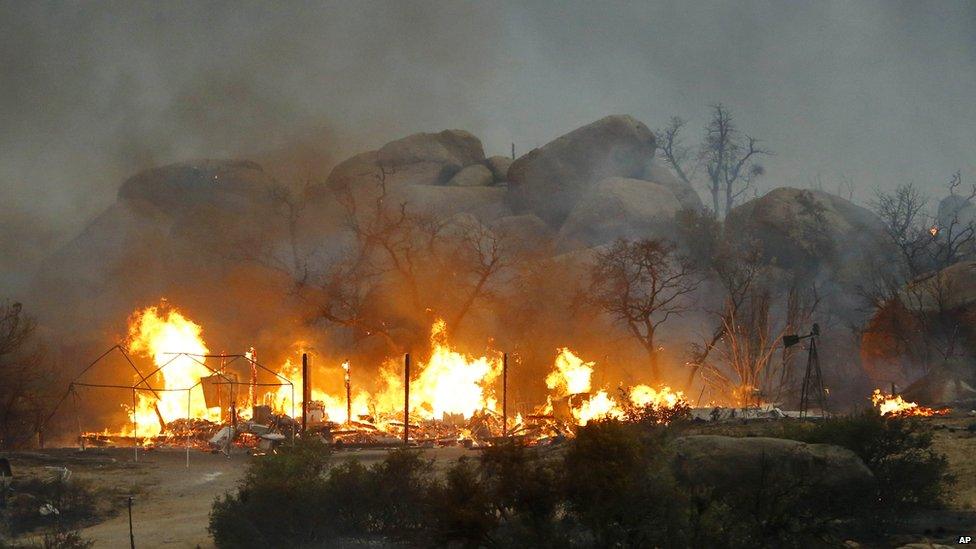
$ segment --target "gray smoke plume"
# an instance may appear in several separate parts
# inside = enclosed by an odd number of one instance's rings
[[[4,2],[0,8],[0,288],[16,298],[40,261],[113,201],[120,181],[137,170],[177,160],[206,157],[249,157],[292,167],[284,178],[305,171],[320,175],[337,159],[412,132],[463,127],[482,138],[489,154],[506,154],[512,141],[520,153],[609,113],[630,113],[655,128],[675,114],[690,118],[693,134],[704,125],[708,104],[720,101],[732,108],[742,129],[763,139],[777,154],[768,161],[764,186],[805,186],[818,179],[829,192],[842,177],[854,182],[863,201],[874,187],[914,181],[934,194],[955,169],[973,178],[976,113],[971,104],[976,81],[976,4],[965,2],[824,2],[805,4],[755,1],[730,3],[489,2],[337,2],[312,6],[228,3],[68,3]]]

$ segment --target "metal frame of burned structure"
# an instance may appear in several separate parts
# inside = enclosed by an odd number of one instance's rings
[[[82,429],[81,410],[81,397],[77,391],[77,387],[128,390],[132,393],[132,430],[131,439],[134,451],[134,460],[138,462],[139,450],[138,422],[134,413],[138,392],[150,392],[157,400],[163,392],[187,392],[187,417],[166,422],[156,407],[155,411],[161,427],[160,436],[144,437],[143,444],[150,443],[154,445],[185,446],[187,468],[191,446],[209,447],[208,441],[212,442],[223,431],[230,428],[229,435],[223,436],[228,444],[240,433],[250,434],[252,443],[274,432],[280,435],[266,440],[278,440],[282,431],[288,431],[292,438],[295,433],[294,420],[285,421],[281,418],[268,413],[269,424],[256,428],[253,420],[242,424],[243,430],[238,430],[236,402],[232,397],[230,401],[230,426],[191,416],[190,409],[191,392],[199,387],[204,394],[205,401],[209,401],[207,383],[216,386],[216,397],[219,403],[224,386],[234,395],[238,386],[248,386],[253,394],[255,387],[275,387],[290,386],[292,394],[292,418],[294,414],[294,385],[291,381],[245,354],[198,354],[172,351],[170,359],[145,375],[140,370],[122,345],[116,344],[104,352],[82,370],[68,385],[66,390],[53,409],[46,423],[50,421],[70,396],[73,400],[80,449],[85,450],[87,442],[94,445],[104,444],[105,437],[96,433],[87,433]],[[154,387],[149,380],[169,366],[179,357],[186,357],[207,369],[212,375],[208,378],[202,378],[189,387],[177,388]],[[87,373],[105,360],[113,351],[117,351],[136,374],[138,381],[129,385],[80,381]],[[241,358],[248,363],[252,374],[250,381],[238,381],[236,375],[228,374],[227,367]],[[257,382],[257,370],[271,374],[278,382]],[[217,359],[222,360],[221,369],[215,369],[206,364],[206,359]]]

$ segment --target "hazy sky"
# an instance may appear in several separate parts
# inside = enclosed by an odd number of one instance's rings
[[[513,140],[521,153],[569,130],[610,113],[629,113],[656,128],[675,113],[690,119],[692,133],[699,134],[709,104],[722,101],[732,108],[741,126],[776,151],[763,186],[806,185],[819,173],[829,190],[842,175],[856,181],[862,200],[875,188],[913,180],[934,190],[957,168],[976,180],[976,2],[708,2],[630,3],[590,2],[419,2],[267,3],[6,2],[0,3],[0,294],[18,295],[41,257],[73,236],[112,201],[122,179],[147,166],[200,157],[252,156],[263,150],[296,147],[327,162],[412,132],[462,127],[481,137],[489,153],[506,153]]]

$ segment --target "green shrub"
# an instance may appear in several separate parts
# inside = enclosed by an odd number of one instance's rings
[[[435,476],[432,462],[415,450],[395,450],[370,467],[351,460],[328,468],[328,451],[318,443],[305,441],[253,462],[237,491],[215,501],[210,527],[218,547],[315,546],[360,541],[373,545],[395,542],[407,545],[465,547],[804,547],[835,543],[875,516],[858,514],[859,510],[903,510],[940,504],[949,481],[944,458],[932,452],[931,434],[910,420],[866,415],[811,424],[786,423],[776,427],[784,438],[841,445],[856,452],[876,475],[877,491],[844,486],[827,490],[810,479],[796,478],[789,466],[769,460],[747,474],[731,471],[727,482],[720,486],[702,484],[675,472],[667,445],[675,429],[653,420],[591,422],[561,448],[541,449],[509,444],[485,449],[477,463],[463,458]]]
[[[492,498],[481,475],[480,469],[465,456],[446,471],[444,481],[433,486],[430,495],[430,515],[433,521],[430,526],[433,540],[439,545],[458,545],[464,547],[478,547],[483,545],[499,524],[499,517],[496,513],[496,503]]]
[[[874,409],[861,414],[829,419],[817,424],[793,425],[785,427],[784,436],[807,442],[835,444],[850,449],[858,455],[873,473],[877,482],[877,503],[880,511],[898,513],[920,508],[937,508],[944,505],[954,480],[948,472],[947,459],[932,448],[932,431],[915,417],[881,417]]]
[[[236,492],[216,499],[210,515],[209,529],[219,547],[261,547],[310,544],[325,539],[319,520],[326,484],[324,474],[329,458],[328,448],[318,439],[306,439],[281,447],[277,453],[253,460]]]
[[[564,459],[564,478],[567,500],[573,515],[592,536],[594,545],[632,547],[655,546],[682,546],[689,541],[689,500],[676,484],[667,466],[663,451],[667,431],[663,428],[617,421],[590,422],[579,430]]]
[[[516,443],[511,443],[484,449],[479,465],[481,481],[499,519],[498,526],[489,536],[493,544],[505,547],[532,546],[537,547],[556,547],[565,545],[568,525],[559,518],[560,509],[564,508],[563,475],[558,461],[543,459],[537,451]]]

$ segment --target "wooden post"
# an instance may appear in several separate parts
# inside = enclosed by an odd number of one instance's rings
[[[405,446],[409,444],[409,421],[410,403],[409,399],[410,377],[410,354],[408,353],[404,355],[404,415],[403,420],[404,424],[403,441]]]
[[[191,429],[190,429],[188,421],[187,425],[186,442],[186,468],[189,468],[190,442]],[[187,389],[187,418],[189,421],[191,414],[191,389]]]
[[[85,443],[81,423],[81,414],[78,396],[73,384],[69,385],[69,390],[72,394],[73,399],[75,406],[75,413],[78,432],[80,451],[85,451]]]
[[[347,424],[351,425],[351,387],[350,364],[347,360],[343,363],[345,388],[346,392]]]
[[[128,515],[129,523],[130,545],[130,549],[135,549],[132,516],[132,505],[133,497],[128,495]]]
[[[502,417],[503,421],[502,430],[502,436],[507,438],[507,384],[508,366],[507,353],[503,353],[502,376]]]
[[[515,145],[513,141],[511,144],[511,156],[512,160],[515,160]]]
[[[138,452],[137,429],[136,406],[136,392],[134,388],[132,391],[132,416],[133,432],[134,454],[134,461],[138,462]],[[131,500],[130,503],[131,506]]]
[[[308,409],[310,390],[310,384],[308,362],[308,357],[306,353],[302,353],[302,360],[302,423],[301,423],[303,433],[307,429]]]

